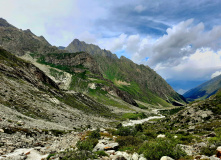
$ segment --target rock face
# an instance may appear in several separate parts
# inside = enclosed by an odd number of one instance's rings
[[[48,53],[59,53],[66,52],[68,51],[60,50],[54,46],[52,46],[47,42],[43,36],[37,37],[39,36],[34,35],[29,29],[24,31],[15,27],[10,24],[5,20],[1,18],[0,21],[0,47],[2,47],[8,51],[12,52],[14,54],[21,56],[25,54],[26,53],[39,53],[43,54]]]
[[[200,85],[195,88],[192,89],[188,91],[187,91],[183,96],[188,99],[186,100],[193,101],[197,99],[205,99],[210,97],[210,96],[215,94],[221,87],[221,75],[218,76]]]
[[[72,69],[75,71],[73,72],[84,72],[86,68],[87,69],[90,69],[88,70],[95,74],[101,75],[101,74],[99,70],[98,66],[96,62],[91,56],[90,54],[84,52],[80,53],[82,52],[78,53],[74,53],[76,54],[71,53],[67,53],[53,54],[47,54],[44,56],[44,60],[47,64],[48,63],[56,65],[60,65],[72,67],[76,67]]]
[[[1,73],[6,74],[11,77],[16,78],[21,78],[26,81],[27,81],[35,86],[37,86],[40,88],[44,88],[45,85],[43,84],[48,84],[48,85],[53,87],[57,89],[59,89],[58,85],[47,76],[38,68],[32,64],[24,61],[19,60],[16,56],[10,54],[5,50],[1,48],[0,49],[1,55],[0,60],[3,61],[7,61],[7,63],[0,63],[0,69]]]
[[[110,51],[100,49],[98,46],[91,44],[87,44],[76,39],[65,48],[70,52],[79,52],[83,51],[91,54],[95,59],[99,67],[101,72],[105,78],[107,78],[113,82],[120,80],[125,82],[129,84],[132,83],[137,86],[136,90],[136,94],[133,92],[134,88],[132,85],[127,86],[127,91],[131,94],[133,98],[138,99],[145,99],[151,103],[154,103],[153,97],[159,97],[163,99],[169,103],[182,105],[185,101],[183,97],[175,92],[166,82],[163,78],[160,77],[157,73],[147,66],[142,65],[138,65],[134,63],[130,60],[125,57],[118,59],[116,55],[111,53]],[[160,99],[157,103],[161,103]],[[124,87],[123,85],[119,87]]]

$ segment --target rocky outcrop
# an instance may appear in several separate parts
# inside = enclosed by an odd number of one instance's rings
[[[98,67],[97,63],[92,57],[90,54],[83,52],[79,52],[81,53],[71,53],[53,54],[47,54],[44,56],[44,60],[47,64],[48,63],[56,65],[60,65],[64,66],[73,67],[74,72],[81,72],[79,73],[86,71],[85,69],[87,69],[93,73],[98,75],[102,75],[101,74]]]
[[[42,54],[49,53],[59,53],[66,52],[68,51],[60,50],[57,47],[53,46],[50,45],[43,36],[37,37],[39,36],[34,35],[29,29],[24,31],[15,27],[10,24],[5,20],[1,18],[0,21],[0,47],[2,47],[8,51],[9,51],[14,54],[20,56],[24,55],[26,53],[38,53]]]

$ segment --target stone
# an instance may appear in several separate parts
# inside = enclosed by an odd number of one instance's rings
[[[215,137],[216,135],[216,133],[214,132],[212,132],[207,135],[205,136],[208,137]]]
[[[195,154],[194,148],[191,146],[179,144],[179,145],[183,151],[185,151],[187,155],[191,156]]]
[[[220,146],[215,150],[217,151],[216,156],[219,158],[221,158],[221,146]]]
[[[139,160],[139,156],[138,153],[134,153],[132,156],[132,159],[135,160]]]
[[[116,151],[114,150],[109,150],[105,152],[109,155],[114,155]]]
[[[148,160],[146,158],[142,157],[140,157],[139,160]]]
[[[165,138],[165,135],[161,134],[160,134],[156,137],[159,138]]]
[[[105,140],[99,140],[99,143],[94,147],[93,152],[105,150],[116,150],[118,148],[119,144],[117,142]]]
[[[160,160],[175,160],[172,158],[167,156],[163,156],[163,158],[162,156]]]
[[[2,129],[0,129],[0,132],[4,133],[4,130]]]
[[[112,155],[110,156],[111,160],[128,160],[126,158],[121,155]]]
[[[203,155],[199,158],[202,160],[210,160],[210,157]]]
[[[208,158],[211,158],[208,160],[220,160],[220,158],[219,158],[214,155]]]

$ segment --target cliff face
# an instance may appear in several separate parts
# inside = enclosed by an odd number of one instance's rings
[[[53,46],[50,45],[43,36],[37,37],[39,36],[34,35],[29,29],[24,31],[15,27],[10,24],[5,20],[1,18],[0,21],[0,47],[1,47],[11,52],[16,55],[21,56],[25,54],[26,53],[38,53],[42,54],[49,53],[59,53],[66,52],[68,51],[59,50],[57,47]]]
[[[103,76],[108,79],[115,83],[120,89],[126,91],[131,94],[133,98],[143,100],[148,102],[158,104],[156,103],[162,104],[160,98],[170,103],[178,105],[182,105],[182,103],[185,103],[185,99],[180,95],[174,91],[170,85],[160,76],[153,70],[150,67],[136,64],[130,60],[125,57],[118,59],[116,55],[111,53],[110,51],[100,49],[98,46],[91,44],[87,44],[76,39],[65,48],[70,52],[74,52],[85,51],[89,53],[93,56],[96,61]],[[118,81],[122,81],[129,85],[119,85]]]
[[[101,75],[100,71],[99,71],[97,63],[92,57],[90,54],[83,52],[81,52],[77,54],[70,53],[54,54],[47,54],[44,56],[44,60],[47,64],[48,63],[56,65],[59,65],[73,67],[74,72],[84,72],[86,68],[94,74],[96,74]]]

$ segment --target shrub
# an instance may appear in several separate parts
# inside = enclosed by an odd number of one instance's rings
[[[116,140],[119,144],[120,147],[125,146],[135,145],[134,146],[141,144],[142,142],[142,140],[136,137],[130,136],[125,136],[121,137],[118,137]]]
[[[147,139],[153,139],[157,137],[157,135],[155,131],[151,130],[144,130],[144,135],[147,136]]]
[[[142,153],[143,153],[145,157],[149,160],[155,160],[159,159],[163,156],[170,156],[171,158],[178,159],[181,157],[187,156],[186,155],[186,153],[178,146],[176,141],[166,140],[158,139],[155,141],[151,141],[147,143],[144,143],[141,147],[138,152],[141,154]]]
[[[116,135],[125,136],[132,135],[132,136],[136,135],[137,132],[135,128],[133,127],[121,127],[113,133]]]
[[[143,132],[142,124],[139,124],[135,125],[136,132],[137,131]]]
[[[211,156],[215,154],[216,154],[216,148],[218,147],[212,147],[206,146],[208,147],[202,147],[200,151],[200,154],[204,155]]]
[[[95,147],[98,142],[98,141],[99,140],[95,139],[91,138],[93,139],[87,139],[83,141],[78,141],[76,145],[78,149],[78,150],[82,151],[83,150],[92,151],[94,147]]]
[[[94,153],[97,154],[99,156],[108,156],[108,154],[103,151],[98,151]]]
[[[100,132],[98,129],[89,133],[89,138],[98,139],[100,139],[101,136],[99,132]]]
[[[72,150],[67,150],[67,151],[59,153],[58,155],[59,155],[60,160],[82,160],[95,159],[97,158],[96,155],[95,156],[92,152],[88,151],[76,151],[74,150],[70,151]]]

